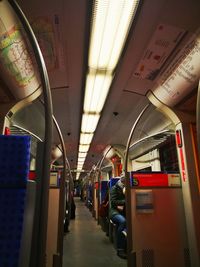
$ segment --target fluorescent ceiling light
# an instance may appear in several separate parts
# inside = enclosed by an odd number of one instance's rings
[[[139,0],[99,0],[95,2],[93,14],[92,30],[90,46],[89,55],[89,67],[96,69],[102,69],[113,70],[116,66],[118,61],[128,34],[132,20],[137,8]]]
[[[87,152],[79,152],[78,154],[78,158],[86,158],[87,154]]]
[[[81,169],[83,168],[84,162],[78,162],[77,166]]]
[[[82,168],[84,164],[85,163],[79,163],[77,164],[78,168],[78,169],[82,169]]]
[[[84,144],[87,145],[85,144],[90,144],[92,140],[94,134],[86,133],[81,133],[80,138],[80,144]]]
[[[91,112],[100,113],[102,110],[107,96],[112,80],[113,77],[111,73],[99,72],[94,70],[90,70],[87,76],[86,83],[85,93],[84,104],[84,112],[89,113]]]
[[[86,133],[93,133],[95,130],[97,126],[100,116],[99,114],[94,115],[90,114],[83,114],[82,119],[81,132]]]
[[[88,145],[79,145],[79,152],[87,152],[88,151],[90,146]]]
[[[83,158],[78,158],[78,165],[80,162],[80,164],[84,163],[85,159]]]
[[[92,27],[90,43],[88,64],[89,66],[89,71],[86,80],[86,87],[85,92],[81,130],[82,133],[94,133],[96,129],[100,116],[102,110],[113,78],[113,73],[118,62],[128,34],[129,30],[139,2],[139,0],[96,0],[94,6],[93,12]],[[79,146],[79,152],[87,152],[89,148],[89,144],[93,140],[83,140],[82,135],[80,138],[80,144],[88,145],[88,147],[83,147]]]

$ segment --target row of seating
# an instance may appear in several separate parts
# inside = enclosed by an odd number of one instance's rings
[[[21,244],[24,226],[24,216],[27,193],[27,183],[29,170],[30,158],[30,136],[8,136],[0,135],[0,208],[0,267],[18,267],[20,258],[21,248]]]
[[[102,229],[106,234],[109,238],[110,242],[113,243],[114,247],[115,248],[116,248],[116,244],[117,238],[116,239],[117,231],[117,226],[109,217],[109,213],[108,216],[104,218],[100,218],[100,224],[102,228]],[[110,182],[104,181],[101,182],[103,183],[107,183],[108,188],[108,192],[109,194],[110,190],[115,183],[120,179],[118,178],[112,178],[108,181]],[[127,235],[126,232],[123,233],[126,239]],[[101,189],[102,187],[105,191],[105,186],[101,186]],[[105,197],[105,192],[104,195]],[[110,195],[109,198],[110,200]]]

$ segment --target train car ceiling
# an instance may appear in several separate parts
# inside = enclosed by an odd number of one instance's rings
[[[108,145],[118,145],[125,146],[132,126],[143,107],[148,103],[147,93],[156,89],[167,68],[171,67],[171,63],[188,41],[197,33],[199,26],[199,13],[200,5],[199,1],[174,0],[157,0],[147,1],[143,0],[140,4],[136,18],[133,24],[124,50],[115,71],[113,81],[94,136],[83,168],[88,171],[102,158],[103,152]],[[92,1],[80,0],[59,1],[17,0],[20,6],[30,22],[38,39],[47,66],[52,94],[54,114],[63,134],[69,161],[72,169],[76,169],[77,164],[83,96],[88,60],[88,49],[90,30],[90,23],[92,7]],[[146,114],[139,125],[132,141],[133,143],[146,136],[160,131],[173,129],[173,124],[170,119],[160,114],[152,104],[150,117]],[[186,90],[186,96],[178,101],[174,107],[186,113],[194,114],[197,89],[197,81],[195,78],[191,83],[190,88]],[[0,116],[5,116],[6,105],[14,106],[13,96],[5,90],[5,86],[1,82],[0,103]],[[59,145],[59,137],[54,133],[54,144]],[[157,121],[153,120],[156,115]]]

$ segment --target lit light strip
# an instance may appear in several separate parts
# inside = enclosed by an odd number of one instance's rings
[[[78,158],[78,162],[82,163],[83,162],[85,161],[85,158]]]
[[[125,42],[130,28],[132,20],[136,11],[138,4],[139,0],[126,0],[122,1],[110,0],[99,0],[95,2],[93,18],[91,39],[90,43],[89,58],[89,67],[96,69],[102,69],[113,70],[116,66],[123,48]]]
[[[80,161],[80,159],[78,159],[78,161],[77,165],[80,166],[82,165],[83,167],[84,161]]]
[[[85,145],[83,144],[88,145],[91,143],[91,142],[94,134],[85,133],[81,133],[80,140],[80,144]]]
[[[77,169],[81,171],[83,166],[83,164],[79,164],[77,167]]]
[[[79,152],[87,152],[88,151],[90,146],[88,145],[79,145]]]
[[[78,157],[79,158],[86,158],[87,154],[87,152],[80,152],[79,150]]]
[[[76,180],[78,180],[80,176],[80,173],[76,173]]]
[[[84,133],[93,133],[95,130],[97,126],[100,116],[99,114],[94,115],[90,114],[83,114],[82,119],[81,131]]]
[[[77,166],[79,170],[81,170],[83,166],[84,163],[79,163]]]
[[[84,102],[84,112],[87,113],[99,113],[102,111],[108,92],[113,78],[112,74],[108,74],[104,72],[99,72],[92,70],[91,69],[87,76],[86,81],[85,95]]]
[[[81,129],[81,133],[94,133],[96,129],[100,116],[102,110],[109,91],[110,86],[112,82],[114,71],[122,51],[134,16],[136,12],[139,0],[122,0],[118,1],[114,0],[96,0],[93,9],[92,30],[91,35],[89,53],[89,69],[86,81],[86,85],[82,118]],[[83,135],[80,135],[79,155],[83,148],[80,144],[90,145],[93,137],[89,140],[83,139]],[[87,152],[90,149],[85,147],[83,151]],[[88,154],[86,153],[85,158]]]

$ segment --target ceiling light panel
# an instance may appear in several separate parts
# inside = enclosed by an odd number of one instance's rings
[[[81,162],[77,164],[77,166],[82,168],[82,167],[84,164],[84,162]]]
[[[90,46],[89,55],[89,65],[91,68],[113,70],[116,66],[123,48],[135,12],[138,5],[139,0],[96,0],[95,3],[93,17],[92,30]]]
[[[88,145],[79,145],[79,152],[87,152],[88,151],[90,146]]]
[[[79,152],[78,154],[78,158],[86,158],[87,154],[87,152]]]
[[[92,114],[83,114],[82,119],[81,132],[86,133],[93,133],[95,130],[97,126],[100,116],[99,114],[94,115]]]
[[[94,134],[90,133],[92,134],[88,133],[81,133],[80,138],[80,144],[85,145],[89,145],[91,142]]]
[[[82,168],[84,164],[85,163],[78,163],[77,165],[79,170],[81,168],[82,170]]]
[[[85,95],[84,102],[84,112],[88,112],[100,113],[102,110],[111,84],[112,80],[113,77],[111,73],[100,72],[92,70],[91,69],[87,76],[86,81]]]
[[[86,158],[78,158],[78,163],[84,163],[85,159]]]

